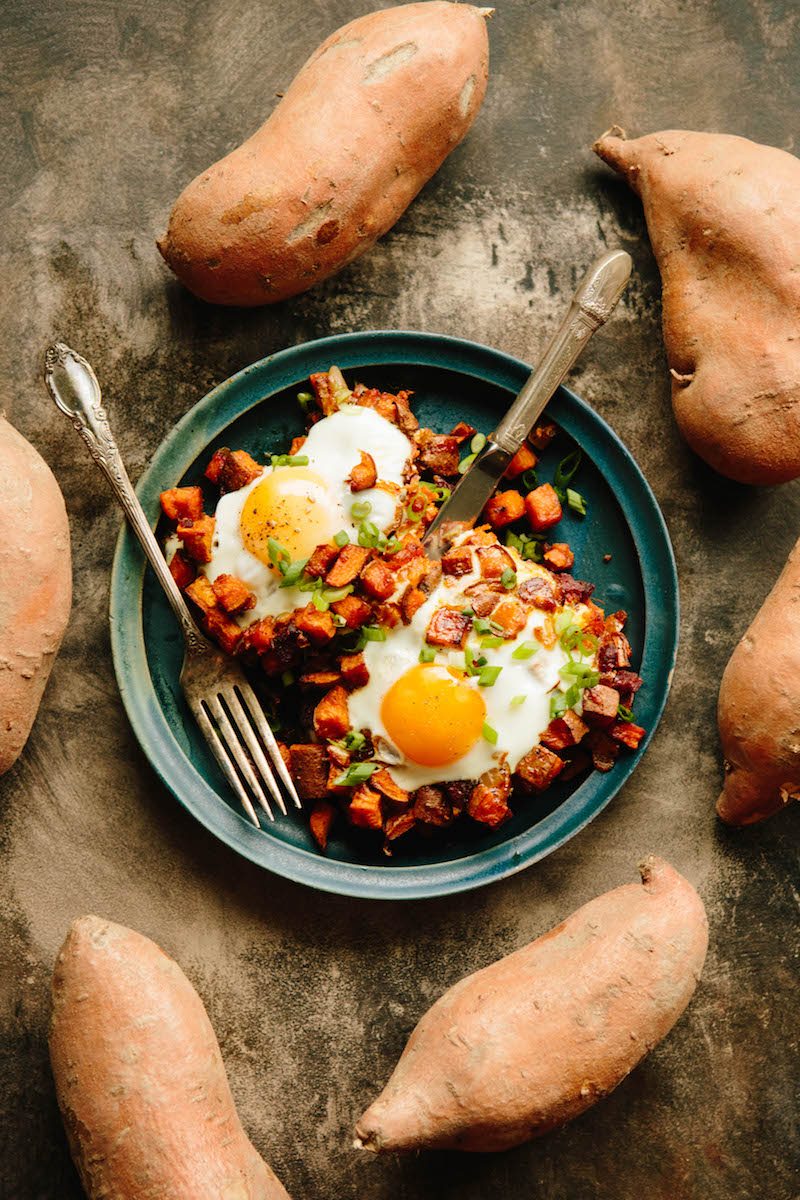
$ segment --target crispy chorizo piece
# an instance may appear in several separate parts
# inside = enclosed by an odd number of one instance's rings
[[[472,438],[477,431],[474,427],[463,421],[459,421],[450,432],[450,436],[454,438],[460,443]]]
[[[412,799],[409,792],[397,783],[386,768],[381,768],[370,777],[370,786],[378,791],[393,804],[403,807],[407,807]]]
[[[526,443],[523,443],[513,457],[510,462],[504,473],[505,478],[510,479],[514,479],[521,475],[526,471],[535,467],[537,462],[537,457]]]
[[[593,766],[592,758],[588,752],[582,747],[565,759],[565,766],[560,776],[561,779],[566,782],[576,777],[588,769]]]
[[[349,595],[331,604],[331,610],[338,616],[344,619],[346,626],[351,629],[357,629],[364,625],[372,616],[372,610],[369,604],[361,598],[353,595]]]
[[[308,603],[302,610],[295,611],[294,622],[296,628],[307,636],[312,645],[319,646],[326,644],[335,636],[336,628],[330,611],[319,612],[312,603]]]
[[[472,550],[468,545],[456,545],[446,550],[441,559],[442,570],[444,574],[456,577],[460,577],[471,572],[473,563]]]
[[[602,636],[605,628],[605,619],[603,610],[592,601],[590,599],[587,603],[588,612],[583,619],[582,625],[584,630],[598,637]]]
[[[422,429],[418,431],[416,440],[419,451],[418,461],[421,468],[435,474],[447,477],[458,474],[459,462],[459,449],[460,443],[458,438],[448,434],[436,434],[428,429]]]
[[[226,447],[215,452],[206,469],[205,476],[213,483],[219,486],[223,493],[238,490],[250,483],[263,473],[263,468],[244,450],[232,451]]]
[[[328,800],[318,800],[313,807],[309,819],[310,831],[314,839],[322,851],[326,850],[331,829],[334,823],[337,813],[337,808]]]
[[[354,793],[347,810],[347,816],[353,826],[366,829],[379,830],[383,828],[382,798],[380,793],[365,783],[359,786]]]
[[[609,633],[621,633],[627,623],[628,613],[623,610],[618,610],[605,617],[605,630]]]
[[[527,439],[536,450],[543,452],[557,434],[557,426],[551,422],[537,424],[529,434]]]
[[[574,710],[568,709],[560,716],[552,719],[546,730],[540,736],[541,743],[553,751],[560,751],[571,747],[579,743],[588,731],[588,727]]]
[[[314,709],[313,722],[315,731],[318,737],[325,740],[333,740],[341,738],[348,732],[350,726],[348,704],[348,693],[342,685],[335,685],[319,702]]]
[[[601,639],[598,654],[598,663],[600,671],[605,673],[629,666],[630,662],[630,644],[622,632],[604,634]]]
[[[605,727],[609,726],[616,720],[619,706],[619,693],[613,688],[598,683],[595,687],[586,689],[582,695],[582,715],[586,723],[593,726]]]
[[[464,594],[469,607],[471,607],[476,617],[485,618],[491,613],[501,597],[506,596],[506,589],[499,583],[489,583],[479,582],[467,587]]]
[[[491,768],[482,775],[470,794],[467,806],[468,815],[478,822],[484,824],[494,829],[512,816],[508,803],[511,792],[511,778],[508,766],[504,763],[496,767]]]
[[[543,576],[534,576],[523,581],[519,586],[517,594],[519,599],[525,604],[546,612],[554,612],[558,606],[560,598],[560,589],[557,581]]]
[[[514,639],[524,628],[527,621],[527,613],[523,605],[516,597],[506,595],[505,599],[501,597],[491,613],[491,619],[501,630],[501,636],[507,639]]]
[[[484,510],[487,519],[495,530],[502,528],[520,519],[525,511],[525,501],[519,492],[513,489],[493,495],[487,503]]]
[[[263,655],[272,649],[274,641],[274,632],[275,618],[271,616],[266,616],[246,628],[244,635],[244,648]]]
[[[387,819],[384,832],[388,842],[394,841],[405,834],[411,831],[416,825],[416,820],[411,809],[406,811],[397,813]]]
[[[215,608],[204,614],[202,621],[203,627],[206,633],[215,640],[226,653],[232,655],[237,652],[242,638],[242,629],[234,622],[219,608]]]
[[[429,622],[425,637],[427,642],[432,645],[454,647],[463,649],[466,643],[473,620],[459,609],[446,606],[442,606],[434,611]]]
[[[330,415],[338,410],[341,404],[349,402],[352,396],[340,369],[333,365],[327,372],[314,373],[309,377],[309,381],[319,406],[325,416]]]
[[[215,518],[208,515],[203,515],[197,519],[181,522],[177,527],[177,535],[182,540],[185,553],[197,563],[208,563],[211,559],[211,555],[215,523]]]
[[[409,625],[414,616],[426,601],[427,597],[421,589],[416,587],[410,587],[403,595],[400,606],[403,622]]]
[[[620,703],[630,708],[634,697],[643,684],[643,679],[636,673],[629,670],[616,670],[614,671],[601,673],[599,682],[616,690],[620,696]]]
[[[205,575],[198,575],[195,579],[186,589],[186,596],[205,614],[217,607],[217,598],[211,583]]]
[[[396,589],[396,581],[393,574],[384,561],[380,559],[373,559],[367,563],[361,572],[360,577],[361,586],[364,592],[373,599],[381,601],[389,598]]]
[[[514,560],[505,548],[495,542],[491,545],[477,547],[477,555],[482,577],[488,579],[499,579],[507,569],[514,569]]]
[[[301,675],[298,682],[305,687],[316,687],[328,689],[341,681],[341,673],[335,670],[320,669],[316,671],[307,672]]]
[[[203,497],[201,488],[197,486],[188,486],[169,489],[160,493],[160,501],[163,512],[172,521],[197,520],[203,513]]]
[[[442,786],[446,796],[453,810],[455,816],[459,815],[466,809],[470,796],[476,785],[476,780],[457,780],[445,782]]]
[[[363,653],[358,653],[343,655],[340,660],[340,669],[342,681],[347,687],[352,689],[366,686],[370,677]]]
[[[324,543],[315,547],[304,568],[304,573],[312,578],[320,578],[326,575],[339,555],[339,549],[334,543]]]
[[[289,769],[301,800],[315,800],[323,798],[327,793],[329,761],[325,746],[317,744],[310,743],[306,744],[293,744],[289,746]]]
[[[562,516],[562,506],[554,489],[550,483],[544,483],[529,493],[525,498],[524,505],[528,520],[534,532],[542,532],[550,528],[559,522]]]
[[[551,570],[557,572],[569,571],[574,564],[575,557],[568,544],[564,543],[555,543],[548,546],[543,554],[543,563]]]
[[[170,560],[169,569],[176,584],[180,590],[184,590],[196,579],[197,571],[195,564],[178,548]]]
[[[308,646],[308,638],[296,627],[292,614],[282,614],[274,620],[271,646],[268,653],[261,656],[261,665],[268,674],[276,674],[295,667],[299,659]]]
[[[566,605],[587,602],[595,589],[595,585],[586,581],[575,579],[567,573],[562,573],[559,577],[559,584],[561,591],[561,604]]]
[[[374,487],[377,481],[377,471],[375,461],[369,453],[362,450],[360,454],[360,461],[352,469],[346,480],[352,493],[357,493]]]
[[[335,561],[325,576],[325,583],[332,588],[340,588],[354,581],[360,573],[371,553],[370,549],[353,543],[348,543],[339,552]]]
[[[605,730],[597,728],[590,730],[583,743],[591,753],[593,765],[596,769],[602,772],[607,772],[612,769],[619,753],[619,743],[614,741]]]
[[[544,791],[564,769],[564,761],[544,745],[536,745],[523,757],[517,765],[515,773],[527,791]]]
[[[219,604],[227,613],[231,614],[249,610],[255,606],[256,596],[242,580],[234,576],[221,573],[212,583],[213,590]]]
[[[646,732],[644,728],[637,725],[632,722],[617,722],[610,729],[610,736],[613,740],[621,743],[631,750],[637,749]]]
[[[453,823],[454,817],[452,808],[446,799],[441,788],[424,784],[413,793],[413,815],[416,821],[424,825],[443,829]]]

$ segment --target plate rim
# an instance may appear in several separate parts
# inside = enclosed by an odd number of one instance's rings
[[[420,899],[472,890],[508,876],[546,857],[584,829],[617,795],[639,763],[661,719],[671,687],[679,641],[680,598],[674,551],[660,505],[635,458],[606,420],[568,388],[561,387],[556,396],[582,421],[597,425],[636,483],[643,506],[632,506],[628,495],[616,496],[639,558],[645,606],[642,669],[654,652],[669,657],[664,689],[639,750],[616,765],[612,775],[591,774],[555,811],[511,839],[451,862],[386,868],[369,864],[346,863],[266,837],[219,797],[182,751],[159,703],[147,660],[141,602],[146,560],[132,532],[124,522],[116,542],[111,575],[109,615],[113,664],[119,690],[135,738],[156,774],[181,805],[212,834],[251,861],[283,877],[325,892],[367,899]],[[135,487],[153,527],[159,518],[157,475],[164,470],[165,461],[182,456],[185,470],[202,450],[188,451],[187,432],[210,415],[224,412],[231,392],[235,411],[203,433],[206,444],[251,409],[334,361],[345,370],[398,364],[447,369],[514,392],[531,367],[516,357],[478,342],[429,332],[409,330],[366,330],[333,335],[288,347],[248,365],[214,387],[184,414],[155,450]],[[255,372],[275,375],[259,399],[237,406],[235,393]],[[653,647],[651,605],[659,601],[659,647]],[[610,785],[604,797],[595,795],[608,779]],[[128,602],[132,587],[138,600],[134,606]],[[135,682],[144,676],[145,688]]]

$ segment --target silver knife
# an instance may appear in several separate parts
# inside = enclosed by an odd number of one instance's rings
[[[531,373],[511,406],[441,508],[426,534],[424,544],[427,557],[438,560],[447,546],[447,533],[473,525],[494,491],[509,463],[592,336],[611,315],[630,278],[633,261],[625,251],[613,250],[598,258],[590,267],[574,294],[568,312],[546,349],[538,365]]]

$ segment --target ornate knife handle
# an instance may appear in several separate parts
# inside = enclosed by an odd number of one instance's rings
[[[101,390],[92,368],[84,358],[62,343],[55,343],[46,350],[44,379],[49,392],[58,409],[69,419],[85,443],[94,461],[106,476],[178,620],[188,648],[197,651],[205,650],[209,645],[198,629],[176,584],[132,485],[111,431],[107,416],[102,404]]]

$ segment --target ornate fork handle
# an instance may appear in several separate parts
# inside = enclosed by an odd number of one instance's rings
[[[93,370],[84,358],[61,342],[48,347],[45,358],[45,382],[57,407],[71,422],[84,441],[93,459],[106,476],[136,535],[149,562],[179,622],[188,650],[202,652],[210,645],[200,633],[174,580],[129,478],[111,430],[102,402],[101,391]]]

